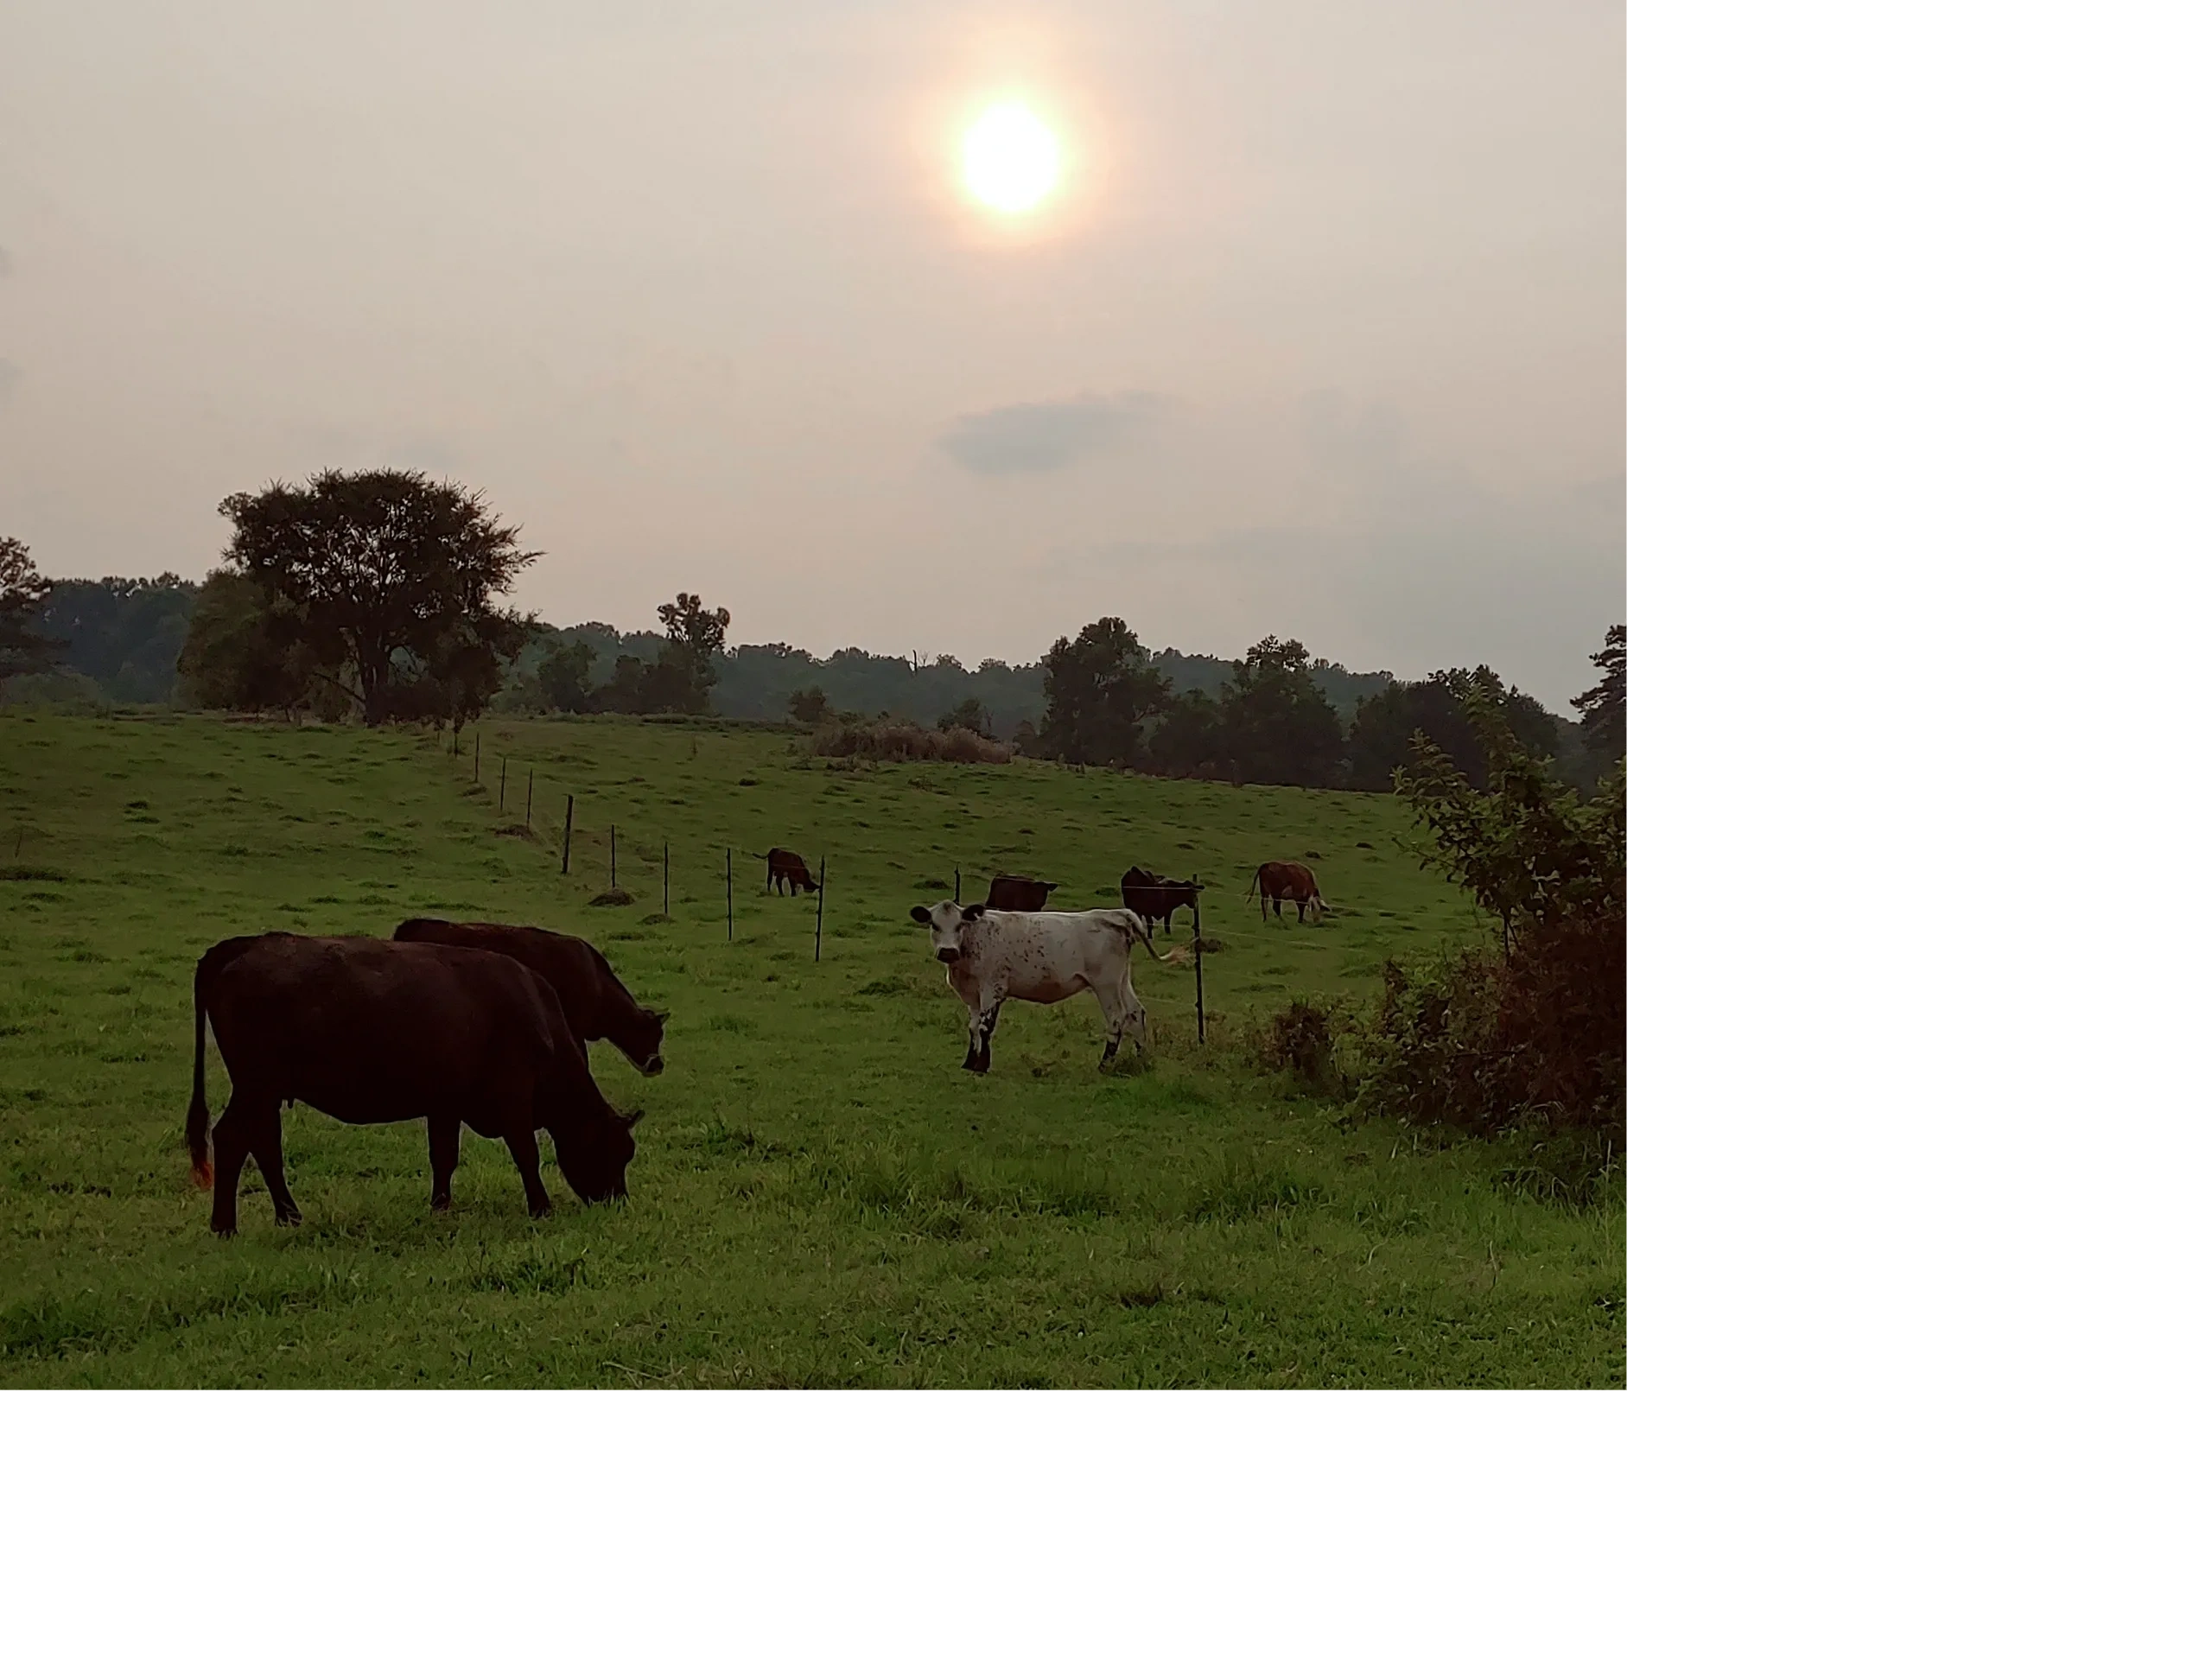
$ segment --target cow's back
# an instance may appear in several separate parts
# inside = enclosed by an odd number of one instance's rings
[[[510,957],[543,977],[552,987],[571,1029],[585,1042],[606,1035],[607,1019],[601,1006],[606,978],[613,977],[600,953],[587,940],[525,925],[455,922],[419,918],[402,924],[394,932],[394,940],[484,950]]]

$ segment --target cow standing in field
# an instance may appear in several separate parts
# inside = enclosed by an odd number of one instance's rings
[[[664,1068],[660,1047],[667,1014],[639,1005],[597,949],[583,939],[531,926],[486,923],[459,923],[418,918],[402,923],[393,934],[394,940],[485,950],[510,957],[540,974],[552,985],[571,1031],[581,1045],[601,1039],[611,1041],[643,1075],[656,1076]]]
[[[1299,921],[1305,922],[1307,905],[1315,906],[1317,918],[1330,912],[1330,907],[1320,896],[1314,874],[1306,864],[1292,861],[1269,861],[1260,866],[1246,898],[1258,892],[1263,918],[1272,900],[1274,916],[1281,918],[1285,899],[1296,904]]]
[[[1090,988],[1097,997],[1106,1024],[1107,1039],[1100,1069],[1112,1060],[1124,1035],[1134,1032],[1140,1049],[1148,1048],[1145,1010],[1135,994],[1129,969],[1132,944],[1141,942],[1159,960],[1143,935],[1141,918],[1124,908],[1039,913],[993,912],[985,905],[962,906],[948,899],[910,912],[913,918],[930,929],[936,954],[946,966],[947,982],[969,1009],[969,1039],[963,1069],[987,1073],[990,1065],[990,1041],[1001,1007],[1009,999],[1051,1004]],[[1179,950],[1163,960],[1179,960]]]
[[[1192,907],[1196,926],[1197,897],[1201,885],[1192,880],[1166,880],[1141,867],[1132,867],[1122,878],[1121,889],[1125,906],[1144,919],[1147,938],[1151,936],[1153,925],[1157,920],[1171,936],[1173,912],[1179,906]]]
[[[433,1209],[448,1208],[462,1124],[508,1145],[534,1217],[552,1208],[539,1174],[538,1129],[550,1132],[564,1179],[588,1204],[624,1196],[639,1113],[618,1115],[601,1094],[551,984],[518,961],[489,951],[421,943],[273,933],[222,941],[202,956],[194,976],[194,1071],[186,1132],[196,1179],[214,1191],[211,1230],[225,1236],[236,1231],[238,1182],[248,1156],[260,1167],[280,1224],[296,1224],[302,1217],[284,1180],[280,1107],[296,1098],[344,1122],[365,1125],[428,1118]],[[231,1100],[213,1129],[213,1166],[209,1165],[205,1056],[209,1026],[233,1084]]]
[[[1019,876],[1000,874],[994,877],[985,900],[985,907],[988,909],[1020,912],[1039,912],[1044,911],[1048,894],[1059,884]]]
[[[818,885],[809,871],[802,856],[786,849],[773,848],[766,855],[769,892],[778,891],[779,882],[786,893],[815,893]]]

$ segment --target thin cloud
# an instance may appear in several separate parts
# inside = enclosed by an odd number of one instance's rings
[[[1085,395],[1063,400],[1007,405],[961,416],[938,442],[938,447],[963,467],[983,477],[1049,472],[1119,446],[1159,419],[1168,400],[1152,393],[1135,392],[1112,397]]]

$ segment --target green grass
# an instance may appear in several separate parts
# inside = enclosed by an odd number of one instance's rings
[[[1029,765],[835,770],[772,731],[617,720],[491,721],[482,782],[424,736],[168,715],[112,718],[7,713],[0,723],[0,1385],[1621,1385],[1625,1379],[1624,1224],[1620,1203],[1572,1211],[1499,1186],[1491,1148],[1437,1146],[1386,1123],[1351,1126],[1253,1067],[1252,1035],[1292,995],[1363,992],[1388,955],[1461,937],[1478,924],[1463,897],[1412,862],[1402,809],[1388,798],[1161,781]],[[191,965],[219,937],[266,929],[380,934],[419,912],[534,922],[593,938],[640,999],[671,1010],[664,1077],[642,1079],[602,1044],[594,1063],[611,1100],[646,1109],[626,1205],[585,1210],[550,1173],[556,1216],[532,1224],[505,1148],[467,1136],[451,1212],[431,1213],[423,1126],[346,1127],[305,1108],[287,1115],[288,1169],[306,1224],[281,1230],[249,1172],[237,1239],[213,1239],[181,1142],[191,1064]],[[1103,904],[1129,863],[1206,879],[1208,1044],[1195,1042],[1192,967],[1137,961],[1157,1052],[1102,1077],[1096,1001],[1008,1008],[988,1077],[963,1073],[964,1016],[907,910],[1001,868],[1060,882],[1055,905]],[[813,901],[764,896],[758,861],[738,861],[734,944],[724,942],[723,847],[829,854],[823,962],[813,962]],[[1323,926],[1263,923],[1240,896],[1262,858],[1309,861],[1338,913]],[[629,908],[601,907],[611,818]],[[574,873],[558,874],[563,800],[575,793]],[[512,833],[535,766],[535,838]],[[660,920],[662,838],[671,845],[672,918]],[[495,804],[499,755],[509,757],[507,812]]]

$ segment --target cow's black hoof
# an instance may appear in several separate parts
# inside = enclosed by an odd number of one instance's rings
[[[530,1207],[530,1215],[533,1220],[541,1220],[550,1217],[553,1212],[553,1206],[548,1203],[541,1205],[534,1205]]]
[[[450,1195],[445,1196],[434,1196],[430,1202],[430,1206],[434,1212],[442,1212],[451,1210],[451,1201]]]
[[[228,1238],[235,1236],[237,1230],[235,1224],[226,1225],[211,1221],[210,1230],[213,1235],[219,1237]]]

